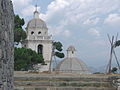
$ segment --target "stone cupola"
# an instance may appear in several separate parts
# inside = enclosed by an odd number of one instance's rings
[[[76,57],[75,56],[76,50],[74,46],[69,46],[67,50],[67,57],[70,58]]]

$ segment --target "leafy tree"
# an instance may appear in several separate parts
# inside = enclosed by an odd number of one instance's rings
[[[17,42],[18,45],[20,41],[21,43],[21,41],[26,39],[27,35],[26,37],[26,32],[20,28],[18,28],[14,30],[14,41]]]
[[[118,69],[115,67],[113,67],[111,71],[112,73],[116,73]]]
[[[64,53],[62,53],[63,48],[62,50],[62,48],[63,46],[61,42],[53,42],[53,46],[55,51],[54,53],[56,57],[57,56],[59,58],[64,58],[65,54],[64,56]]]
[[[115,47],[116,47],[120,46],[120,40],[119,40],[115,42]]]
[[[14,32],[14,43],[15,41],[17,45],[18,44],[23,40],[25,40],[27,36],[25,30],[24,31],[22,27],[25,23],[23,17],[22,19],[18,16],[20,15],[16,15],[14,21],[15,25]]]
[[[14,69],[19,71],[22,70],[27,70],[34,67],[33,66],[33,65],[39,63],[44,63],[44,60],[42,55],[40,54],[38,54],[34,51],[30,49],[22,48],[15,48],[14,53]]]
[[[18,16],[20,15],[15,15],[14,24],[15,22],[15,28],[22,28],[22,27],[25,23],[23,17],[22,19]]]

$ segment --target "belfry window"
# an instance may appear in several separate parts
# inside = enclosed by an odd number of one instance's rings
[[[35,33],[32,31],[31,34],[32,35]]]
[[[39,44],[38,47],[38,54],[42,54],[43,52],[43,45]]]
[[[41,31],[39,31],[38,34],[41,34]]]
[[[74,54],[73,50],[72,53],[73,54]]]

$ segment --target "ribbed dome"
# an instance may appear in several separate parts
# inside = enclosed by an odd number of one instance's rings
[[[27,28],[47,28],[46,24],[43,20],[34,18],[35,19],[30,20],[28,23]]]
[[[59,63],[56,69],[56,71],[60,72],[69,73],[80,73],[81,74],[90,73],[88,68],[87,67],[85,63],[77,58],[65,58],[64,60]]]
[[[73,46],[69,46],[67,50],[68,51],[76,51],[75,47]]]

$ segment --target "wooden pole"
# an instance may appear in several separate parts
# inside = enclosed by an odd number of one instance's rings
[[[113,54],[114,54],[118,67],[120,71],[120,65],[116,53],[115,53],[115,50],[113,49]],[[115,42],[117,42],[118,39],[118,32],[116,36],[116,41]],[[114,45],[115,46],[115,45]],[[115,48],[115,47],[114,47]]]
[[[114,49],[115,49],[114,36],[112,36],[112,40],[111,41],[110,37],[108,33],[108,38],[111,45],[110,57],[108,67],[107,65],[108,71],[108,73],[111,73],[111,67],[113,54],[114,54],[116,61],[117,64],[120,71],[120,65],[116,54]],[[115,42],[116,42],[118,37],[118,33],[117,33]]]
[[[113,52],[114,40],[114,36],[112,36],[112,40],[111,41],[110,37],[108,33],[108,37],[110,44],[111,42],[111,46],[110,57],[108,67],[108,73],[111,73],[111,66],[112,62]]]
[[[118,59],[114,50],[113,49],[113,53],[115,57],[119,70],[120,70],[120,65]]]

